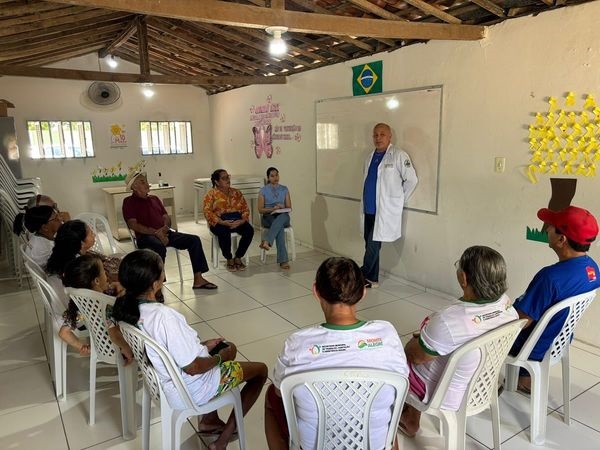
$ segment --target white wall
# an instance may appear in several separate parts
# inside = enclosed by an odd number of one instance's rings
[[[121,185],[123,183],[92,183],[91,172],[99,166],[111,167],[121,160],[124,167],[129,167],[141,160],[139,120],[191,120],[194,150],[192,155],[144,157],[150,182],[158,182],[158,172],[162,172],[162,178],[176,187],[176,206],[180,213],[193,211],[193,178],[208,176],[212,170],[212,152],[210,146],[210,125],[207,96],[202,89],[190,86],[160,85],[155,87],[156,94],[150,99],[143,96],[139,84],[120,83],[122,106],[115,110],[91,110],[80,104],[80,97],[92,82],[16,77],[1,77],[0,82],[0,98],[6,98],[15,104],[16,108],[8,111],[14,117],[21,149],[21,161],[24,177],[41,177],[44,192],[57,200],[63,209],[76,213],[84,211],[104,212],[104,201],[100,188]],[[91,120],[96,158],[74,160],[33,160],[28,157],[28,142],[26,120]],[[110,149],[109,124],[125,124],[128,140],[128,147],[124,149]],[[54,65],[63,68],[98,70],[98,58],[93,54]],[[139,72],[138,68],[121,60],[116,72]],[[105,66],[102,71],[110,71]]]
[[[520,295],[538,268],[556,262],[556,256],[545,245],[525,240],[525,226],[540,225],[535,214],[538,208],[546,206],[550,196],[550,184],[546,176],[535,186],[522,174],[528,159],[527,128],[533,113],[547,109],[546,96],[562,97],[567,91],[593,94],[600,100],[600,63],[595,18],[600,17],[600,1],[506,22],[490,27],[488,38],[479,42],[433,42],[413,46],[394,52],[291,76],[286,86],[254,86],[209,97],[215,165],[224,167],[232,173],[261,173],[269,164],[280,168],[281,182],[290,186],[294,206],[293,223],[297,237],[316,246],[361,260],[363,243],[358,231],[358,203],[319,196],[315,194],[315,100],[351,95],[351,66],[382,58],[384,62],[384,89],[388,91],[438,84],[444,84],[444,103],[441,157],[439,215],[406,212],[405,238],[395,243],[383,245],[382,268],[419,284],[449,293],[458,293],[453,264],[467,246],[478,244],[493,246],[504,255],[509,266],[510,296]],[[262,103],[269,93],[287,112],[287,121],[303,125],[303,141],[299,144],[282,144],[282,153],[269,160],[257,160],[247,143],[251,138],[248,112],[250,105]],[[588,208],[600,217],[600,203],[596,178],[579,178],[577,193],[572,203]],[[592,325],[600,316],[600,301],[586,317],[586,322],[578,334],[579,338],[600,346],[600,331]],[[506,173],[499,174],[493,172],[495,156],[506,156]],[[600,260],[600,253],[595,246],[590,255]],[[377,117],[367,117],[365,121],[376,123]]]

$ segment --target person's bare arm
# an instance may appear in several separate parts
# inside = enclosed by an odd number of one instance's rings
[[[422,364],[435,358],[436,356],[428,353],[424,351],[419,342],[419,337],[413,337],[407,344],[405,347],[405,351],[407,359],[411,363],[417,365]]]
[[[518,314],[520,320],[521,319],[526,319],[527,321],[527,322],[523,328],[526,328],[530,326],[534,321],[531,317],[526,314],[518,309],[515,308]]]
[[[236,347],[230,342],[230,346],[221,350],[218,355],[206,357],[196,357],[194,361],[182,369],[185,372],[190,375],[202,374],[219,365],[223,361],[229,361],[235,359]]]

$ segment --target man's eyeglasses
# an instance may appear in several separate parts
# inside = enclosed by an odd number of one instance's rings
[[[228,175],[224,176],[221,176],[220,179],[223,180],[229,180],[231,177]]]

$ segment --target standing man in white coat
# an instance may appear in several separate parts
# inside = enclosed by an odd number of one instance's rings
[[[365,253],[361,269],[366,280],[366,288],[378,287],[379,273],[379,256],[382,242],[393,242],[401,237],[402,213],[405,202],[409,199],[417,184],[418,180],[415,170],[407,153],[391,144],[392,134],[390,126],[384,123],[378,123],[373,130],[373,141],[376,149],[365,160],[363,180],[364,184],[361,208],[361,219],[365,242]]]

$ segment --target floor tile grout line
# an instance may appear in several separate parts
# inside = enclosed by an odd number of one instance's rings
[[[593,427],[581,421],[582,420],[575,419],[572,417],[571,416],[571,421],[574,421],[594,431],[598,433],[600,433],[600,430]]]

